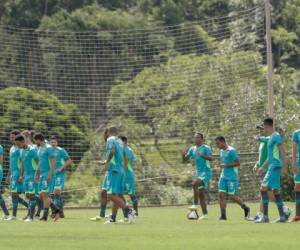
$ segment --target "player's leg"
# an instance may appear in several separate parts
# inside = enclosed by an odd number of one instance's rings
[[[133,173],[132,175],[128,176],[130,178],[127,178],[125,182],[125,186],[126,186],[128,190],[126,190],[131,200],[133,208],[135,212],[135,215],[138,216],[138,199],[136,195],[136,188],[135,177]]]
[[[225,220],[227,219],[226,212],[226,199],[227,187],[226,180],[225,180],[222,178],[219,179],[218,188],[218,192],[219,192],[218,196],[219,200],[220,210],[221,215],[219,219],[221,220]]]
[[[138,216],[138,199],[136,195],[137,194],[130,194],[130,198],[132,203],[133,208],[135,211],[136,216]]]
[[[35,184],[34,178],[31,179],[26,181],[25,189],[26,197],[29,201],[28,214],[28,218],[24,221],[27,222],[32,222],[33,220],[36,205],[35,192],[35,187],[34,182]]]
[[[64,189],[64,179],[65,181],[64,175],[57,175],[55,179],[54,188],[54,197],[53,201],[55,205],[59,208],[61,212],[60,217],[63,218],[64,218],[63,206],[64,202],[62,196],[62,192]]]
[[[273,190],[275,201],[276,206],[277,206],[280,218],[277,220],[275,221],[278,222],[286,222],[287,220],[287,218],[284,212],[284,204],[281,196],[280,191],[279,189],[275,189]]]
[[[35,216],[36,219],[39,219],[40,218],[40,214],[43,208],[43,202],[40,197],[39,192],[39,183],[37,183],[36,180],[34,184],[35,188],[35,198],[37,206],[37,210]]]
[[[2,185],[3,173],[1,169],[0,172],[0,206],[4,214],[3,219],[6,219],[4,220],[8,219],[9,215],[8,209],[7,209],[5,201],[2,195]]]
[[[295,200],[296,212],[295,216],[291,219],[291,222],[295,222],[300,221],[300,173],[299,173],[294,177],[295,187]]]
[[[199,188],[198,190],[199,183],[199,179],[197,179],[192,183],[193,195],[193,205],[189,208],[193,210],[193,209],[197,209],[199,202]]]

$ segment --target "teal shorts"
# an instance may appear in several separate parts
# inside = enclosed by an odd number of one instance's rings
[[[200,173],[196,178],[196,179],[200,179],[203,183],[203,184],[198,186],[198,189],[204,189],[208,187],[210,182],[212,178],[212,174],[208,172],[202,172],[204,173]]]
[[[113,171],[109,171],[107,176],[106,183],[106,190],[108,194],[123,194],[124,192],[124,174],[123,172]]]
[[[238,180],[228,180],[224,178],[220,178],[218,185],[219,192],[221,192],[226,193],[230,195],[237,195],[238,193],[238,186],[239,188]]]
[[[11,193],[23,193],[24,191],[23,183],[21,182],[19,182],[19,176],[11,176],[10,179],[10,189]]]
[[[297,175],[294,175],[294,183],[296,184],[300,184],[300,168]]]
[[[34,177],[27,177],[29,178],[25,178],[24,183],[24,192],[27,194],[35,194],[36,190],[35,181]]]
[[[39,193],[51,193],[53,190],[53,177],[49,183],[47,180],[47,176],[42,176],[40,177],[39,186]]]
[[[279,190],[281,186],[281,168],[279,167],[276,168],[272,167],[272,168],[270,167],[265,176],[263,180],[261,185],[264,187],[266,187],[270,190]]]
[[[63,191],[64,190],[65,180],[65,174],[63,173],[59,173],[58,175],[57,173],[54,179],[54,190],[59,190]]]
[[[39,182],[35,181],[34,185],[35,189],[35,193],[37,196],[40,192],[39,187]]]
[[[125,181],[124,190],[124,194],[131,195],[135,195],[136,193],[135,176],[133,172],[129,171],[125,171]]]

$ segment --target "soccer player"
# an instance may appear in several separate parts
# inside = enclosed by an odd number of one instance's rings
[[[21,134],[20,134],[16,136],[15,140],[17,145],[21,150],[20,149],[21,169],[20,171],[21,173],[19,178],[21,182],[22,181],[24,180],[24,189],[26,197],[29,201],[29,213],[28,218],[24,221],[27,222],[32,222],[34,218],[35,209],[36,205],[35,186],[35,177],[38,164],[38,158],[37,149],[32,146],[27,144],[25,140],[25,137]]]
[[[105,165],[105,168],[108,172],[106,183],[106,188],[109,200],[113,203],[111,219],[104,223],[107,224],[114,224],[116,221],[116,219],[118,208],[124,209],[125,214],[125,218],[127,218],[129,223],[132,223],[134,219],[134,211],[129,208],[124,201],[122,195],[124,191],[124,172],[123,167],[127,165],[127,160],[124,151],[124,147],[122,141],[118,137],[118,131],[116,127],[111,127],[108,131],[108,138],[106,144],[106,160],[101,164]]]
[[[196,173],[196,178],[193,183],[194,199],[194,204],[190,208],[192,211],[197,209],[199,199],[200,199],[200,203],[203,215],[198,220],[203,220],[208,218],[207,205],[205,195],[205,188],[207,188],[212,177],[212,173],[210,163],[213,160],[212,155],[212,151],[209,146],[204,144],[204,138],[203,134],[196,132],[194,138],[195,146],[192,146],[183,157],[184,161],[188,159],[193,159],[195,163]]]
[[[4,215],[2,219],[5,220],[7,220],[9,217],[9,213],[4,200],[2,196],[2,188],[3,172],[3,158],[4,150],[2,146],[0,144],[0,206],[3,211]]]
[[[36,133],[34,136],[34,140],[38,146],[38,153],[39,163],[36,174],[36,180],[39,180],[39,184],[40,198],[43,202],[44,211],[41,221],[47,221],[49,212],[49,208],[50,206],[53,212],[53,217],[54,221],[60,218],[60,211],[58,207],[53,203],[49,196],[51,189],[56,163],[56,156],[55,151],[50,145],[45,142],[45,137],[40,133]]]
[[[218,187],[219,191],[219,200],[221,212],[220,220],[227,220],[226,211],[226,199],[225,195],[227,194],[231,197],[233,201],[240,205],[244,212],[244,216],[246,220],[249,216],[250,212],[250,208],[242,201],[238,195],[238,167],[240,166],[240,162],[237,150],[227,144],[225,138],[222,136],[220,136],[215,139],[217,148],[220,149],[220,166],[222,169],[221,175],[219,181]]]
[[[292,137],[293,143],[293,150],[292,154],[293,164],[294,180],[295,186],[295,198],[296,208],[296,212],[295,216],[291,219],[291,222],[295,222],[300,221],[300,129],[294,132]]]
[[[265,164],[268,164],[268,170],[262,182],[260,190],[261,190],[261,200],[263,208],[263,215],[259,219],[254,222],[259,223],[269,223],[268,210],[269,198],[268,194],[268,190],[271,190],[273,192],[276,204],[279,212],[280,218],[274,222],[286,222],[288,219],[287,215],[284,212],[284,205],[280,194],[281,176],[283,173],[283,176],[286,175],[285,154],[282,137],[279,133],[274,130],[274,122],[272,118],[266,118],[263,123],[264,133],[266,136],[270,136],[268,143],[268,155],[267,160]]]
[[[66,168],[72,164],[72,161],[67,152],[64,148],[58,146],[58,139],[56,136],[52,136],[50,142],[51,145],[54,149],[56,153],[56,164],[55,169],[54,190],[54,197],[53,201],[55,205],[59,208],[61,212],[60,217],[64,218],[63,208],[63,204],[62,191],[64,190],[65,178],[65,172]]]
[[[15,138],[20,134],[20,131],[16,130],[12,130],[10,134],[10,140],[12,144],[9,154],[9,173],[7,177],[7,179],[10,183],[10,188],[12,203],[12,216],[7,220],[13,221],[11,220],[16,220],[17,215],[18,205],[19,203],[23,205],[27,208],[28,208],[28,204],[25,200],[20,197],[20,194],[24,191],[23,187],[23,183],[20,179],[20,149],[16,144]]]
[[[138,216],[138,199],[136,195],[135,175],[133,168],[134,168],[135,164],[135,155],[132,149],[128,144],[128,140],[126,136],[119,136],[122,141],[124,145],[125,154],[127,159],[127,166],[125,166],[125,194],[129,195],[130,198],[132,202],[133,207],[135,211],[135,215]]]

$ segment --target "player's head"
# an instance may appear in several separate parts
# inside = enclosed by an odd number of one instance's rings
[[[263,122],[264,134],[271,134],[273,130],[274,126],[274,122],[273,118],[269,117],[267,118],[265,118]]]
[[[26,148],[27,144],[26,143],[25,137],[21,134],[17,134],[19,135],[16,135],[15,140],[16,145],[20,148]]]
[[[221,136],[217,136],[215,140],[217,148],[220,149],[225,149],[226,147],[227,146],[225,137]]]
[[[54,135],[52,137],[51,135],[50,142],[50,143],[52,147],[57,147],[58,145],[58,137]]]
[[[127,137],[124,135],[120,135],[119,137],[126,146],[128,142],[128,141]]]
[[[203,143],[204,139],[204,137],[202,133],[196,132],[194,135],[194,143],[197,145],[201,145]]]
[[[111,127],[108,129],[108,135],[111,136],[117,136],[118,135],[118,131],[117,127],[113,127],[115,126]]]
[[[34,137],[34,142],[35,140],[36,144],[40,146],[41,145],[45,142],[45,138],[43,134],[41,133],[35,133],[33,139]]]
[[[109,136],[109,130],[107,127],[104,131],[103,136],[105,142],[106,142]]]
[[[12,130],[10,133],[10,139],[11,143],[15,144],[13,143],[15,143],[15,138],[19,133],[20,135],[20,131],[18,130]]]

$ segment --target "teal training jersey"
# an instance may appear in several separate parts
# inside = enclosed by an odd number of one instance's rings
[[[292,138],[293,142],[295,142],[297,145],[298,150],[297,157],[298,161],[297,159],[298,166],[300,169],[300,129],[298,130],[296,130],[293,134]]]
[[[221,150],[220,153],[220,159],[221,163],[226,164],[230,164],[234,162],[235,161],[239,160],[239,158],[238,153],[236,149],[230,146],[227,146],[229,147],[225,150]],[[222,169],[221,178],[223,178],[229,180],[238,180],[238,168],[233,166],[230,166]]]
[[[128,161],[127,167],[125,168],[127,172],[128,171],[129,171],[133,173],[134,172],[133,167],[134,169],[135,159],[135,155],[133,151],[129,146],[125,146],[124,149],[124,151]]]
[[[203,158],[199,155],[199,153],[206,156],[212,156],[212,151],[210,147],[204,144],[199,147],[195,146],[194,146],[189,149],[187,155],[188,157],[194,160],[195,163],[196,173],[198,177],[201,173],[207,172],[211,172],[211,168],[210,163],[209,161]]]
[[[51,168],[51,159],[55,158],[56,156],[54,148],[51,145],[47,144],[43,147],[38,147],[38,154],[40,171],[40,175],[45,177],[48,175]]]
[[[0,145],[0,156],[3,156],[4,152],[4,150],[2,145]],[[2,163],[0,163],[0,170],[2,171],[3,170]]]
[[[37,165],[36,161],[40,160],[39,159],[37,152],[37,149],[32,146],[28,146],[24,149],[21,149],[20,152],[20,158],[24,168],[24,176],[25,180],[31,178],[35,175],[37,167]]]
[[[259,158],[257,163],[256,164],[256,169],[260,168],[265,162],[267,160],[268,156],[268,142],[270,138],[271,137],[269,137],[262,136],[258,139],[260,143],[259,146]],[[265,165],[264,170],[265,173],[268,169],[268,165]]]
[[[11,176],[17,178],[20,176],[20,149],[15,145],[14,145],[10,148],[9,155],[9,164]]]
[[[114,154],[112,159],[109,165],[109,171],[114,171],[121,172],[123,169],[123,164],[124,148],[123,143],[118,137],[112,136],[108,138],[106,144],[106,158],[107,160],[113,148],[114,150]]]
[[[56,169],[61,168],[63,165],[64,167],[65,161],[66,161],[70,158],[69,155],[65,149],[61,147],[57,147],[55,148],[54,148],[56,156]]]
[[[282,144],[283,142],[281,135],[277,132],[274,132],[270,137],[268,144],[268,155],[269,167],[273,168],[274,167],[282,167],[282,159],[281,159],[278,146]]]

